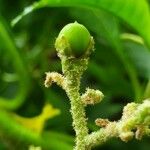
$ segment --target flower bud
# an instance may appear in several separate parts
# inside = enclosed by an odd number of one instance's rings
[[[92,53],[88,51],[94,50],[93,49],[93,45],[94,45],[93,39],[90,34],[88,30],[82,25],[76,22],[66,25],[62,30],[61,30],[56,40],[55,45],[56,49],[58,52],[59,56],[64,55],[62,56],[73,57],[80,57],[87,54]]]

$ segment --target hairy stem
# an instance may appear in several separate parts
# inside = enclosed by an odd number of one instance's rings
[[[150,123],[150,110],[149,112],[150,106],[150,99],[146,99],[148,100],[144,100],[143,103],[139,104],[135,103],[129,103],[124,107],[122,116],[120,120],[115,122],[108,122],[105,127],[103,127],[99,130],[90,134],[85,137],[86,145],[87,149],[90,150],[91,148],[104,143],[108,140],[113,137],[119,137],[122,141],[127,142],[133,138],[135,136],[136,139],[140,140],[143,136],[148,135],[149,135],[150,131],[149,127]],[[102,123],[101,125],[103,125]]]
[[[116,124],[116,122],[113,122],[109,124],[108,125],[106,128],[102,128],[99,130],[95,132],[92,132],[92,133],[85,137],[86,145],[87,149],[90,150],[92,149],[90,148],[97,146],[95,145],[100,145],[104,143],[108,140],[112,138],[113,137],[117,137]]]
[[[79,92],[80,86],[80,79],[83,72],[86,68],[87,64],[87,60],[73,60],[63,59],[62,62],[63,72],[65,76],[66,80],[66,92],[70,100],[71,104],[71,112],[73,120],[73,126],[76,133],[76,147],[73,149],[78,150],[85,150],[85,142],[84,137],[88,135],[88,131],[86,117],[83,102],[82,104],[81,97]]]

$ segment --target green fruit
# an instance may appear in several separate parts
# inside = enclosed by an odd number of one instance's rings
[[[70,50],[68,48],[68,52],[65,53],[70,54],[76,57],[82,56],[86,51],[87,50],[91,40],[91,37],[89,31],[82,25],[76,22],[75,23],[71,23],[65,26],[60,32],[57,39],[60,39],[61,37],[65,37],[64,38],[67,42],[69,46]]]

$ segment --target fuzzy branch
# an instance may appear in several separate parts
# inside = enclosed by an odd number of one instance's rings
[[[104,96],[102,92],[98,90],[91,89],[87,88],[85,93],[81,96],[81,102],[82,100],[83,104],[88,105],[89,104],[93,105],[98,103],[101,102]]]
[[[44,82],[45,87],[50,87],[52,83],[56,83],[57,85],[61,87],[65,90],[65,78],[63,77],[64,76],[56,72],[48,72],[46,73],[46,77],[45,84]]]
[[[123,110],[123,114],[121,119],[117,122],[110,122],[106,119],[98,119],[96,120],[96,124],[102,127],[99,131],[94,132],[89,135],[85,137],[86,145],[87,149],[91,149],[90,148],[100,144],[102,144],[112,137],[119,137],[121,140],[126,142],[133,138],[135,135],[135,138],[139,140],[145,135],[150,135],[150,131],[149,127],[150,123],[150,99],[146,100],[141,104],[131,103],[130,103],[125,106]]]

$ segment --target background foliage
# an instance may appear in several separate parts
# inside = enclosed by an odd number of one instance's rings
[[[23,136],[18,136],[19,129],[13,130],[16,122],[11,118],[0,112],[0,149],[26,149],[30,145],[38,145],[45,149],[51,148],[55,150],[72,149],[74,132],[71,125],[72,119],[69,111],[70,105],[66,95],[60,88],[54,85],[47,90],[43,85],[45,77],[45,72],[50,71],[56,71],[61,72],[61,65],[56,53],[54,46],[55,39],[62,27],[68,23],[76,21],[83,24],[89,29],[95,40],[95,51],[92,56],[87,70],[82,79],[82,93],[88,87],[100,89],[105,95],[103,102],[95,106],[91,106],[87,107],[88,124],[91,131],[98,129],[93,122],[97,117],[108,118],[112,120],[116,120],[120,118],[122,109],[125,104],[132,101],[139,101],[150,96],[149,90],[145,91],[150,75],[150,26],[149,1],[131,0],[115,0],[110,2],[110,0],[93,1],[87,0],[80,1],[76,0],[71,1],[67,0],[42,0],[39,6],[42,7],[26,16],[18,23],[14,27],[10,26],[10,22],[26,7],[35,1],[15,0],[17,1],[0,0],[0,86],[0,104],[1,110],[6,109],[21,116],[28,117],[39,115],[45,103],[50,103],[55,107],[61,109],[61,114],[51,119],[46,122],[44,131],[38,140],[31,135]],[[95,149],[121,149],[133,148],[147,150],[149,146],[149,139],[146,138],[141,141],[132,141],[127,144],[122,142],[118,139],[114,139]],[[10,128],[6,128],[9,124]]]

